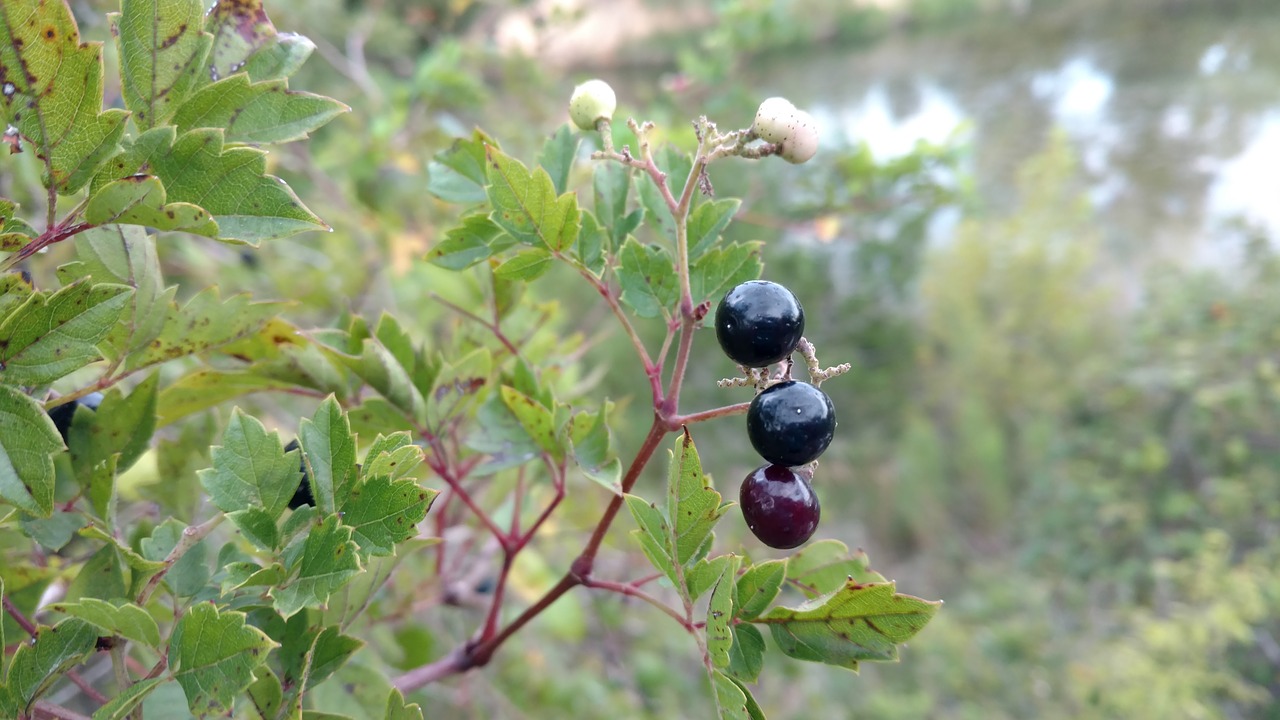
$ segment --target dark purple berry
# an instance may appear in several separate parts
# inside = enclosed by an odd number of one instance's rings
[[[774,282],[756,280],[745,282],[733,288],[725,295],[716,311],[715,324],[717,338],[725,354],[737,364],[752,368],[764,367],[781,361],[792,353],[803,335],[805,321],[803,309],[794,295],[786,288]]]
[[[767,462],[792,467],[806,464],[818,458],[826,450],[833,438],[836,421],[834,407],[829,397],[817,387],[804,382],[786,381],[772,386],[756,396],[750,406],[747,416],[747,427],[750,443]]]
[[[305,461],[299,451],[299,465],[302,477],[299,485],[288,503],[288,507],[295,510],[305,505],[315,505]],[[296,438],[285,445],[283,449],[287,452],[301,449]]]
[[[49,416],[53,421],[65,444],[68,438],[68,434],[76,409],[81,406],[96,411],[102,402],[103,396],[101,392],[94,392],[72,401],[58,406],[48,411]]]
[[[746,477],[740,488],[740,504],[747,526],[761,542],[775,549],[790,549],[805,543],[816,530],[820,517],[819,501],[808,482],[788,467],[777,465],[759,467]]]

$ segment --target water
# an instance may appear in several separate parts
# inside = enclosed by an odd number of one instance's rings
[[[1167,260],[1225,265],[1237,256],[1242,228],[1280,238],[1280,212],[1276,178],[1280,176],[1280,42],[1280,2],[1203,3],[1143,10],[1088,10],[1089,2],[1076,2],[1050,12],[976,23],[959,29],[892,38],[868,50],[834,49],[786,63],[770,62],[760,77],[761,93],[782,93],[815,112],[826,139],[865,140],[880,158],[908,152],[917,140],[940,142],[956,136],[971,148],[970,168],[985,206],[999,211],[1016,208],[1015,179],[1018,166],[1043,148],[1051,131],[1064,131],[1078,151],[1088,195],[1095,204],[1111,255],[1133,268]]]

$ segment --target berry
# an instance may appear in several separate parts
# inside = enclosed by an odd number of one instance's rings
[[[787,135],[787,122],[797,112],[795,106],[783,97],[770,97],[763,101],[759,107],[751,129],[759,137],[767,142],[774,143],[783,142]]]
[[[748,436],[753,447],[769,463],[791,467],[807,464],[822,455],[832,441],[836,424],[835,410],[828,395],[813,385],[797,381],[787,381],[773,385],[757,395],[750,405],[747,416]]]
[[[740,504],[747,526],[760,541],[772,548],[789,549],[801,545],[811,537],[817,528],[820,517],[819,501],[808,481],[789,468],[775,464],[759,467],[745,478],[740,489]]]
[[[68,433],[77,408],[83,406],[91,410],[96,411],[102,402],[103,396],[101,392],[94,392],[77,399],[73,402],[62,404],[48,411],[49,416],[53,421],[65,444],[68,438]]]
[[[569,113],[574,124],[582,130],[594,130],[599,119],[611,120],[617,104],[615,92],[607,82],[594,78],[575,87],[570,100]]]
[[[725,354],[737,364],[752,368],[764,367],[781,361],[793,352],[803,334],[805,321],[803,309],[794,295],[786,288],[774,282],[756,280],[742,283],[732,289],[725,295],[716,311],[715,320],[716,336]]]
[[[782,142],[782,147],[779,155],[785,160],[794,164],[801,164],[807,161],[816,154],[819,138],[816,124],[808,112],[797,110],[791,118],[787,136]]]
[[[315,505],[305,461],[299,452],[299,465],[302,477],[299,485],[288,503],[288,507],[295,510],[305,505]],[[301,449],[296,438],[284,446],[284,451],[287,452]]]

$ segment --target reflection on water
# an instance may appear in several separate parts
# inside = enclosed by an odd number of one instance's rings
[[[1073,140],[1114,257],[1128,266],[1169,259],[1215,264],[1225,262],[1229,248],[1219,241],[1229,220],[1242,219],[1280,238],[1280,212],[1275,179],[1280,171],[1280,42],[1280,2],[1255,2],[1107,15],[1096,12],[1058,13],[923,36],[894,38],[866,52],[834,52],[767,68],[760,77],[764,92],[781,92],[813,110],[827,137],[866,140],[881,158],[907,152],[918,139],[941,143],[960,127],[972,147],[972,168],[982,197],[991,208],[1007,209],[1017,205],[1012,190],[1016,168],[1043,147],[1048,132],[1058,127]]]

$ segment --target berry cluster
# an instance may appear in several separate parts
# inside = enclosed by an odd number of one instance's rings
[[[836,420],[833,404],[825,392],[812,384],[790,379],[790,357],[801,343],[805,322],[803,308],[790,290],[770,281],[747,281],[728,291],[715,313],[715,329],[720,346],[731,360],[748,370],[748,375],[764,382],[771,380],[767,373],[760,375],[752,371],[786,361],[782,373],[754,397],[747,414],[747,434],[754,449],[769,463],[753,471],[740,486],[740,505],[749,529],[765,544],[781,550],[796,547],[807,541],[816,530],[820,514],[819,502],[809,483],[811,468],[793,469],[813,463],[825,451],[833,439]]]

